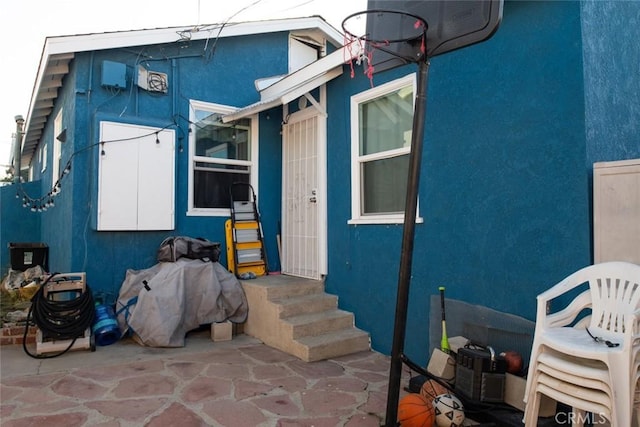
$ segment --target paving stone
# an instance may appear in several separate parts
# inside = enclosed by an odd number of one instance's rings
[[[339,376],[344,373],[344,368],[337,363],[330,361],[308,362],[304,362],[300,360],[296,360],[288,363],[289,368],[304,377],[316,379],[321,378]]]
[[[145,424],[146,427],[163,427],[172,426],[195,427],[199,426],[204,427],[208,427],[208,424],[199,416],[191,410],[182,405],[177,403],[173,403],[159,415],[152,417],[149,423]]]
[[[0,403],[0,420],[5,419],[12,415],[15,409],[18,408],[18,405],[13,403],[10,404]],[[4,399],[5,399],[4,395],[0,395]]]
[[[109,421],[101,422],[91,422],[91,427],[121,427],[121,422],[118,420],[107,420]]]
[[[36,416],[32,416],[11,420],[3,421],[2,426],[5,427],[34,427],[38,426],[55,427],[75,427],[84,425],[88,417],[88,415],[84,413],[68,413],[64,414],[48,415]]]
[[[374,352],[365,352],[323,361],[308,363],[253,340],[240,339],[213,345],[207,332],[197,350],[148,348],[135,344],[120,348],[120,342],[100,352],[103,357],[96,364],[95,353],[70,353],[67,357],[29,363],[34,374],[9,372],[3,347],[0,413],[2,426],[87,427],[189,426],[260,427],[359,427],[378,426],[385,413],[389,363],[386,357]],[[22,366],[23,352],[15,352],[17,366]],[[113,359],[106,353],[117,350]],[[403,374],[402,380],[408,382],[408,376]]]
[[[204,377],[200,377],[193,380],[186,385],[181,392],[181,396],[184,401],[190,403],[227,397],[231,397],[233,382],[228,379],[224,379]]]
[[[342,425],[342,420],[338,417],[314,417],[312,418],[281,419],[276,424],[277,427],[333,427]]]
[[[120,379],[133,376],[138,376],[145,373],[154,373],[164,371],[164,362],[161,360],[149,360],[147,361],[142,361],[106,367],[101,367],[101,369],[89,368],[91,369],[79,369],[76,373],[79,377],[96,380],[97,381],[109,381],[115,379]]]
[[[384,392],[376,391],[372,391],[368,392],[364,403],[357,408],[360,412],[372,414],[379,414],[383,415],[386,414],[387,394],[386,389]]]
[[[369,351],[362,351],[354,353],[345,355],[331,359],[342,364],[348,364],[354,361],[360,361],[366,359],[370,357],[372,353]]]
[[[32,388],[36,389],[48,386],[52,384],[59,379],[64,377],[66,374],[64,371],[59,373],[27,376],[22,377],[8,378],[7,380],[3,380],[3,385],[7,386],[11,386],[27,388]]]
[[[36,414],[49,414],[64,411],[68,412],[72,408],[77,409],[82,406],[75,401],[65,400],[60,399],[53,402],[41,403],[30,405],[26,405],[21,408],[24,412]]]
[[[179,377],[183,379],[191,379],[195,377],[204,371],[207,365],[201,362],[183,361],[178,361],[174,362],[168,362],[165,366]]]
[[[366,390],[368,384],[358,379],[347,377],[349,378],[339,377],[333,377],[331,378],[322,378],[314,384],[313,389],[319,389],[339,391],[354,392],[360,392]]]
[[[141,424],[147,417],[155,412],[166,404],[167,398],[156,398],[138,399],[114,400],[91,401],[85,404],[86,407],[93,409],[106,416],[133,422]]]
[[[376,416],[369,414],[363,414],[365,415],[358,414],[350,418],[344,425],[344,427],[379,427],[384,421],[384,416],[382,419]]]
[[[293,374],[293,372],[285,366],[281,365],[270,364],[268,365],[260,365],[252,367],[252,371],[254,378],[259,379],[263,379],[284,377]]]
[[[205,371],[205,375],[212,377],[233,379],[240,378],[246,379],[250,378],[251,374],[250,370],[248,369],[246,365],[235,365],[215,363],[210,365],[209,365]]]
[[[360,379],[365,382],[369,384],[374,383],[384,383],[385,388],[388,384],[388,374],[385,374],[367,371],[357,371],[351,370],[350,373],[353,377]]]
[[[252,358],[257,360],[268,364],[273,363],[288,362],[286,361],[299,360],[293,356],[276,349],[263,345],[256,345],[254,346],[244,347],[240,349],[243,353]]]
[[[251,397],[263,395],[267,394],[275,388],[274,386],[267,383],[243,380],[238,380],[233,382],[234,384],[234,398],[237,400],[242,400]]]
[[[350,407],[355,404],[356,400],[352,394],[341,392],[318,390],[308,390],[305,392],[301,393],[301,400],[304,408],[304,412],[308,414],[329,415],[336,415],[343,414],[347,411],[350,411]]]
[[[390,360],[388,357],[375,353],[368,352],[368,355],[359,359],[350,361],[351,362],[345,362],[345,364],[352,368],[355,368],[368,371],[372,371],[384,373],[388,373],[390,366]]]
[[[10,387],[2,385],[0,385],[0,396],[2,396],[2,399],[5,400],[12,399],[19,395],[23,392],[23,389],[18,387]]]
[[[291,376],[287,377],[281,378],[276,378],[265,381],[275,387],[281,388],[286,391],[290,393],[307,389],[309,386],[307,380],[299,376]]]
[[[118,398],[126,398],[130,397],[135,398],[139,397],[169,395],[173,394],[176,387],[176,379],[165,375],[152,375],[148,374],[142,376],[126,378],[120,381],[113,391],[114,396]]]
[[[250,401],[259,408],[280,416],[289,416],[296,415],[301,413],[301,409],[291,398],[287,393],[282,395],[269,396],[253,399]]]
[[[95,399],[103,396],[108,390],[107,388],[94,382],[73,376],[69,376],[62,378],[50,387],[56,394],[83,399]]]
[[[17,402],[33,404],[38,404],[48,402],[56,398],[55,394],[47,386],[42,388],[28,388],[23,390],[25,391],[14,399]],[[7,399],[9,398],[2,395],[3,400]]]
[[[255,406],[251,403],[245,401],[239,402],[224,399],[208,402],[203,405],[203,412],[220,424],[226,427],[251,427],[256,426],[267,421],[266,416]]]
[[[242,365],[252,362],[243,353],[240,349],[234,348],[217,349],[214,353],[201,353],[197,354],[180,356],[180,360],[185,360],[198,361],[206,363],[214,363],[225,364]]]

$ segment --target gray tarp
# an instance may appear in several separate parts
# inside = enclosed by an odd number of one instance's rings
[[[142,270],[128,270],[120,290],[116,308],[118,324],[123,333],[131,332],[136,340],[144,345],[154,347],[184,347],[186,333],[203,325],[227,320],[238,323],[246,320],[248,309],[246,297],[239,280],[217,262],[207,262],[182,258],[175,262],[161,262],[148,269]]]

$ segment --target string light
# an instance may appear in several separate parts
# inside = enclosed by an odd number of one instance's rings
[[[21,204],[23,208],[28,209],[32,212],[44,212],[51,208],[55,207],[55,203],[54,199],[62,192],[62,184],[64,177],[70,174],[71,168],[71,159],[79,152],[73,153],[59,177],[50,190],[45,195],[38,198],[33,198],[26,193],[22,186],[20,180],[16,194],[16,199],[22,199]],[[159,133],[163,130],[175,125],[182,133],[181,127],[175,123],[165,127],[159,131],[155,131],[150,134],[136,137],[105,141],[101,141],[78,152],[100,145],[101,150],[100,153],[102,156],[106,156],[105,145],[107,143],[140,139],[155,134],[155,143],[160,145]],[[182,144],[180,144],[180,152],[182,152]]]
[[[55,206],[54,198],[60,194],[61,190],[61,185],[63,178],[69,174],[71,170],[71,161],[69,161],[61,173],[59,178],[48,192],[44,196],[37,198],[30,197],[24,190],[20,184],[15,197],[22,200],[22,208],[29,208],[31,212],[43,212]]]

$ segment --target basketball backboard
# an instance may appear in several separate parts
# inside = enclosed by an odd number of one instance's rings
[[[493,35],[501,22],[503,9],[503,0],[368,0],[366,30],[367,40],[381,40],[399,38],[417,21],[409,15],[419,16],[427,23],[426,46],[422,46],[422,40],[414,40],[410,42],[368,45],[367,49],[372,51],[372,63],[375,72],[387,70],[411,62],[406,59],[424,57],[425,51],[428,58],[484,41]],[[405,15],[397,13],[370,13],[375,10],[389,10],[409,13]]]

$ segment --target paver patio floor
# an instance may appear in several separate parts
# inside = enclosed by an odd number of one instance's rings
[[[148,348],[126,339],[92,352],[85,350],[69,352],[57,358],[37,360],[26,355],[21,346],[5,346],[0,349],[0,419],[2,427],[44,426],[48,427],[99,426],[107,427],[152,426],[222,426],[227,427],[276,426],[280,427],[295,426],[379,426],[384,423],[388,382],[389,357],[370,351],[318,362],[307,363],[244,335],[235,336],[232,341],[212,342],[207,331],[189,334],[185,348]]]

